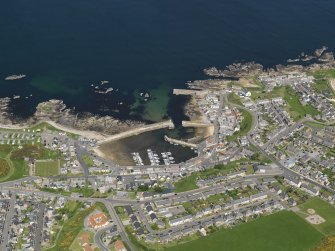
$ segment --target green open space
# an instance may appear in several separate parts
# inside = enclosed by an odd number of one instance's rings
[[[236,132],[232,135],[227,137],[228,142],[229,141],[233,141],[237,139],[239,137],[247,135],[247,134],[251,129],[253,124],[253,120],[252,113],[251,115],[248,111],[241,109],[242,114],[243,118],[240,125],[240,130]]]
[[[35,164],[35,175],[38,176],[46,177],[50,176],[57,175],[60,173],[59,166],[59,160],[42,160],[40,161],[36,161]]]
[[[287,110],[294,121],[301,119],[307,115],[316,116],[320,114],[320,113],[317,109],[310,105],[304,105],[300,102],[299,97],[299,96],[291,87],[285,86],[287,87],[276,87],[270,92],[252,92],[252,98],[256,100],[257,99],[269,99],[277,97],[283,97],[287,104]]]
[[[87,166],[92,167],[94,165],[94,161],[93,161],[92,157],[86,154],[87,155],[83,155],[82,158],[82,159]]]
[[[239,105],[243,105],[241,101],[241,98],[235,93],[233,92],[229,94],[228,97],[228,101],[232,103],[238,104]]]
[[[308,200],[304,203],[300,205],[299,204],[300,211],[297,212],[298,215],[305,219],[309,214],[308,215],[307,209],[311,209],[315,210],[315,214],[320,215],[324,220],[325,218],[325,222],[317,225],[311,225],[313,226],[322,233],[326,235],[335,235],[335,207],[331,205],[325,201],[317,197],[313,197]]]
[[[61,154],[59,151],[50,150],[46,148],[41,145],[27,145],[20,146],[10,145],[0,145],[0,159],[6,160],[9,170],[6,175],[0,176],[0,182],[13,180],[22,178],[28,174],[28,162],[24,159],[30,158],[38,160],[43,160],[50,159],[54,160],[60,158]],[[2,161],[3,165],[6,162]]]
[[[54,245],[51,247],[44,250],[51,251],[60,251],[58,250],[66,251],[70,250],[71,245],[74,241],[78,235],[84,228],[84,219],[91,213],[95,210],[100,210],[106,213],[106,209],[102,203],[96,203],[92,206],[83,210],[83,203],[77,202],[71,202],[71,204],[67,203],[65,207],[59,210],[59,215],[66,215],[67,219],[68,220],[58,219],[62,224],[62,226],[56,236]]]
[[[89,244],[94,244],[94,233],[90,231],[80,231],[79,233],[71,245],[69,249],[72,251],[82,251],[83,249],[82,242],[82,238],[85,234],[88,238]],[[93,249],[95,250],[99,250],[98,247],[97,249]]]
[[[320,114],[320,113],[317,109],[310,105],[302,105],[300,101],[299,102],[299,98],[298,94],[291,88],[287,87],[285,89],[284,99],[287,103],[289,106],[288,111],[293,119],[295,121],[296,121],[303,118],[304,116],[308,114],[312,116],[316,116]]]
[[[298,251],[309,250],[317,245],[320,240],[322,239],[323,235],[298,216],[292,212],[287,211],[283,211],[269,216],[265,216],[251,222],[239,225],[230,229],[222,229],[206,237],[202,237],[194,241],[189,242],[166,249],[166,251],[201,251],[205,250],[226,251],[242,251],[246,250],[251,251],[283,251]]]
[[[0,177],[2,177],[7,176],[11,169],[11,167],[9,163],[8,163],[6,159],[4,159],[0,158]]]
[[[329,78],[327,79],[331,78],[335,78],[335,70],[333,67],[332,69],[328,69],[316,70],[317,71],[313,72],[313,75],[316,79]]]

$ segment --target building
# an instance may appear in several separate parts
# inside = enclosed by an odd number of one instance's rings
[[[127,251],[127,250],[124,245],[122,241],[121,240],[117,240],[114,244],[114,247],[116,251]]]
[[[100,228],[107,225],[108,223],[108,218],[103,212],[99,212],[99,213],[94,214],[88,217],[88,224],[91,228],[96,229]]]

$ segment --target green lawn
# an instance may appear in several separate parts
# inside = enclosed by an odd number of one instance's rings
[[[302,210],[296,213],[303,218],[304,218],[308,215],[307,210],[310,209],[314,209],[316,213],[326,220],[324,223],[317,225],[311,225],[313,226],[318,230],[324,234],[327,235],[335,235],[335,207],[331,205],[323,200],[317,197],[313,197],[298,207]]]
[[[290,114],[294,121],[301,119],[307,114],[314,116],[318,115],[320,113],[317,109],[310,105],[302,105],[300,101],[299,102],[299,98],[298,94],[291,88],[287,87],[286,86],[283,98],[287,102],[288,106],[288,110]]]
[[[232,103],[238,104],[239,105],[243,105],[241,101],[241,99],[238,95],[233,92],[229,94],[228,97],[228,101]]]
[[[197,176],[192,174],[190,175],[192,176],[188,176],[183,178],[175,183],[174,186],[175,187],[174,192],[182,192],[192,190],[198,188],[196,184]]]
[[[87,155],[83,155],[82,158],[84,162],[87,166],[92,167],[94,164],[94,162],[91,156]]]
[[[240,130],[236,132],[232,135],[227,137],[228,142],[229,141],[233,141],[237,139],[239,137],[247,135],[247,134],[251,129],[253,121],[253,118],[251,114],[245,110],[241,110],[243,118],[240,125]]]
[[[205,250],[226,251],[246,251],[244,250],[253,251],[299,251],[308,250],[317,245],[319,241],[323,238],[323,235],[294,213],[288,211],[284,211],[268,216],[266,216],[251,222],[237,226],[231,229],[224,229],[212,234],[207,237],[203,237],[195,241],[190,242],[166,249],[166,251],[201,251]]]
[[[36,161],[35,166],[35,175],[38,176],[46,177],[56,175],[58,175],[60,171],[59,168],[59,161],[57,160],[47,160],[43,161]]]

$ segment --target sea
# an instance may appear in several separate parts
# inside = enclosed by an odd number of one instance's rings
[[[238,61],[256,61],[268,67],[284,62],[289,58],[294,58],[302,52],[308,53],[324,45],[335,50],[335,0],[282,0],[276,1],[260,0],[97,0],[13,0],[0,2],[0,97],[21,96],[11,102],[12,113],[23,118],[33,114],[38,103],[51,99],[62,99],[67,106],[79,112],[84,111],[102,115],[111,115],[122,120],[129,119],[148,121],[159,121],[170,117],[179,125],[181,120],[187,119],[183,112],[183,106],[187,101],[187,97],[177,97],[172,95],[172,88],[184,88],[187,81],[205,78],[202,69],[213,66],[223,67]],[[15,81],[4,81],[5,77],[13,74],[26,74],[26,78]],[[146,93],[151,97],[144,98]]]

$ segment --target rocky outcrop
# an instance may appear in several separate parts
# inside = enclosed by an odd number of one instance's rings
[[[53,121],[61,125],[81,130],[89,130],[96,131],[108,134],[114,134],[141,126],[144,124],[143,122],[128,120],[121,121],[110,116],[100,116],[89,113],[76,113],[72,110],[67,108],[63,101],[54,99],[38,104],[36,111],[32,117],[24,120],[15,118],[9,111],[8,107],[11,100],[10,98],[0,99],[0,123],[8,125],[32,125],[41,121]]]

